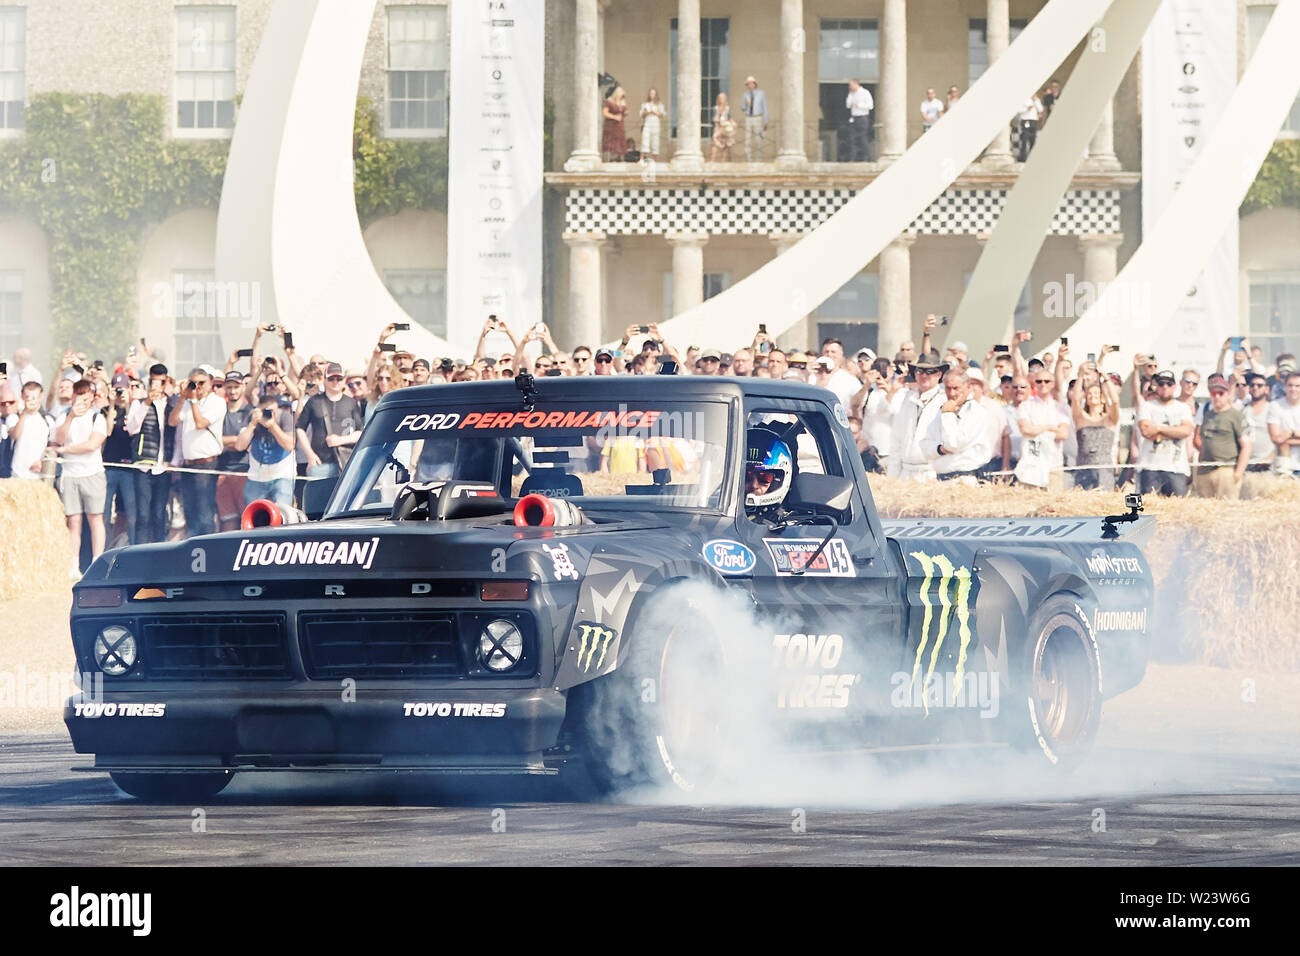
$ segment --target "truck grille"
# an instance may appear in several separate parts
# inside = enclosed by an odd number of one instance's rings
[[[285,645],[285,619],[283,615],[205,615],[141,618],[140,631],[143,643],[143,660],[150,676],[154,678],[179,680],[282,679],[290,676]]]
[[[310,679],[355,678],[409,678],[459,676],[465,673],[455,616],[447,613],[386,611],[380,612],[351,611],[346,613],[306,613],[299,616],[299,633],[307,675]]]

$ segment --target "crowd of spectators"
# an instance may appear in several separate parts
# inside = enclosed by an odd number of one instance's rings
[[[1154,355],[1137,355],[1127,377],[1105,364],[1115,347],[1103,344],[1076,365],[1068,341],[1035,356],[1027,330],[988,349],[978,361],[959,340],[934,349],[935,316],[926,317],[920,344],[905,340],[891,357],[863,348],[848,356],[839,340],[827,337],[817,353],[780,348],[761,323],[751,341],[729,351],[692,345],[679,350],[653,325],[629,325],[618,345],[560,348],[542,322],[519,335],[494,315],[482,327],[473,359],[427,358],[401,350],[389,340],[405,326],[386,326],[367,361],[347,366],[324,355],[298,354],[287,329],[259,325],[250,348],[231,353],[224,366],[171,370],[145,342],[111,364],[68,350],[48,387],[26,348],[0,367],[0,478],[56,481],[75,558],[97,556],[107,544],[144,543],[237,528],[244,508],[260,497],[290,508],[308,479],[339,474],[382,395],[409,386],[533,376],[689,374],[766,377],[806,383],[831,390],[844,405],[865,469],[916,481],[1006,482],[1051,489],[1071,486],[1224,498],[1253,496],[1252,478],[1263,473],[1300,475],[1300,374],[1293,354],[1279,353],[1271,364],[1245,339],[1229,339],[1204,381],[1198,371],[1161,368]],[[1203,383],[1209,399],[1196,398]]]

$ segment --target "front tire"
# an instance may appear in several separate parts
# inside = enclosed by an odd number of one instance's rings
[[[177,804],[200,802],[219,794],[233,779],[234,773],[230,771],[183,773],[149,773],[112,771],[110,776],[115,784],[129,795],[148,803]]]
[[[1049,766],[1066,771],[1074,769],[1090,753],[1100,722],[1102,703],[1102,681],[1099,650],[1086,614],[1072,595],[1058,595],[1049,599],[1031,619],[1028,637],[1019,657],[1015,686],[1009,708],[1004,711],[1008,742],[1021,751],[1040,754]]]
[[[592,782],[603,794],[620,794],[644,787],[666,787],[682,795],[696,793],[718,776],[728,734],[722,683],[727,671],[724,650],[718,634],[706,624],[707,616],[694,599],[668,593],[656,593],[654,606],[639,615],[627,635],[631,648],[617,670],[585,687],[583,730],[585,764]]]

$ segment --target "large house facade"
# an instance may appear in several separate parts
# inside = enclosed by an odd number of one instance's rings
[[[546,99],[550,116],[545,213],[544,312],[561,344],[616,340],[628,325],[659,322],[740,280],[786,250],[872,181],[922,134],[925,90],[965,92],[1045,4],[1041,0],[546,0]],[[43,92],[152,93],[166,98],[170,138],[229,140],[273,0],[209,3],[139,0],[90,5],[70,0],[0,1],[0,139],[22,137],[24,104]],[[829,334],[856,346],[891,349],[916,333],[925,313],[952,314],[1006,196],[1021,170],[1009,116],[1007,127],[926,211],[845,286],[780,338],[789,346],[810,346]],[[1044,313],[1045,288],[1067,276],[1099,282],[1112,278],[1141,241],[1140,61],[1134,61],[1081,157],[1022,295],[1014,323],[1049,336],[1060,329]],[[385,137],[445,138],[449,113],[448,24],[459,3],[380,1],[372,19],[358,91],[379,109]],[[151,224],[139,239],[133,274],[138,331],[182,365],[223,359],[214,319],[196,318],[180,299],[159,309],[157,289],[213,277],[217,212],[193,207]],[[1240,329],[1271,351],[1300,347],[1300,209],[1264,209],[1240,220]],[[367,224],[363,236],[377,271],[413,319],[440,335],[446,330],[447,219],[440,211],[409,209]],[[65,344],[51,341],[49,240],[35,222],[5,213],[0,196],[0,355],[24,343],[42,356]],[[627,91],[627,136],[642,142],[638,110],[650,87],[657,89],[668,113],[656,159],[628,163],[602,150],[601,96],[614,83]],[[866,159],[849,160],[844,103],[851,78],[872,95]],[[1243,67],[1275,4],[1238,0],[1238,62]],[[729,158],[711,162],[712,103],[725,92],[738,125]],[[750,75],[766,96],[767,128],[747,138],[742,103]],[[1300,131],[1300,109],[1293,109],[1282,137]],[[1065,82],[1081,46],[1056,73]],[[685,343],[732,349],[743,343],[704,341]],[[680,48],[700,51],[679,63]]]

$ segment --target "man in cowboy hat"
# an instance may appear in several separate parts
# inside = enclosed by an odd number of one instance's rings
[[[910,370],[916,381],[916,390],[907,394],[895,418],[888,465],[891,476],[917,481],[935,481],[937,476],[931,459],[921,445],[932,424],[938,417],[944,401],[944,391],[941,386],[942,378],[949,368],[948,363],[940,361],[935,353],[927,353],[911,365]]]

